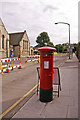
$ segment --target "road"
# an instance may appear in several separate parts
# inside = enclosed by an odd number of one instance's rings
[[[36,85],[38,80],[37,79],[37,72],[36,67],[40,66],[39,65],[39,63],[30,63],[32,64],[27,63],[26,64],[23,68],[24,69],[16,69],[12,71],[9,73],[4,73],[2,77],[2,112],[4,112],[12,105],[24,95],[31,89]],[[31,96],[32,95],[35,93],[33,91],[32,94],[31,94],[24,100],[23,101],[21,104],[16,106],[15,108],[16,109],[11,112],[9,112],[3,117],[9,117],[14,116],[12,115],[16,112],[15,111],[17,112],[19,108],[23,106],[23,105]],[[55,60],[54,66],[57,66],[61,64],[62,62],[63,64],[63,61],[67,59],[67,57],[57,56],[55,57],[54,58],[54,62]]]

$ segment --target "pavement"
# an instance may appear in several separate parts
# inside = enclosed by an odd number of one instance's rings
[[[60,71],[61,88],[60,95],[58,98],[57,93],[55,95],[53,91],[53,94],[53,100],[51,102],[45,103],[39,101],[39,94],[38,96],[36,92],[24,105],[13,117],[14,118],[78,118],[78,61],[75,55],[76,54],[73,54],[73,58],[64,62],[64,64],[63,64],[59,67]],[[55,87],[53,85],[53,90],[54,90]]]

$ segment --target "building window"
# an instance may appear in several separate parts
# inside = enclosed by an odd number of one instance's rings
[[[28,41],[23,40],[23,49],[26,49],[27,51],[28,47]]]
[[[23,49],[28,50],[28,41],[23,40]]]
[[[4,35],[2,35],[2,47],[4,50]]]
[[[28,40],[27,42],[27,51],[28,49]]]
[[[25,42],[25,50],[26,48],[26,40]]]
[[[27,49],[27,40],[26,42],[26,51]]]

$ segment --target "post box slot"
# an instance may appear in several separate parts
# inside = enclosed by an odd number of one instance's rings
[[[51,58],[49,57],[42,57],[45,58]]]

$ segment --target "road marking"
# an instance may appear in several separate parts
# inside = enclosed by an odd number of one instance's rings
[[[16,102],[4,112],[0,115],[0,119],[3,117],[11,110],[20,102],[28,95],[38,86],[38,84],[36,85],[28,92]]]

